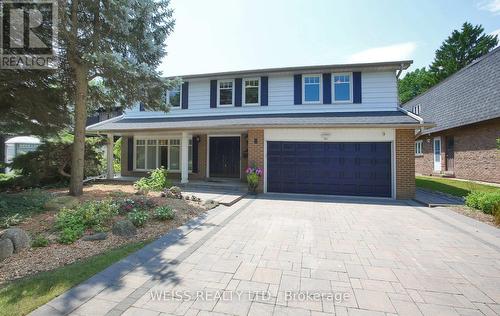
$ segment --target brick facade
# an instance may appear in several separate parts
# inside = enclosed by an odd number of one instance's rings
[[[436,137],[441,137],[441,173],[448,174],[457,178],[480,181],[500,183],[500,150],[497,149],[497,141],[500,137],[500,119],[497,119],[488,121],[422,136],[418,139],[423,141],[423,155],[415,158],[416,174],[430,175],[434,174],[433,151],[433,139]],[[448,166],[446,159],[446,140],[453,135],[454,143],[454,153],[453,166]]]
[[[255,165],[258,167],[263,168],[264,166],[264,129],[249,129],[248,132],[248,165],[252,166]],[[258,191],[261,192],[263,191],[263,177],[261,177],[259,184]]]
[[[397,129],[395,137],[396,159],[396,199],[410,199],[415,197],[415,151],[414,147],[415,131],[412,129]]]

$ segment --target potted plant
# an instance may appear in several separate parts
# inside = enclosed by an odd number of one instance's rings
[[[263,174],[263,170],[262,169],[255,166],[251,167],[248,167],[246,170],[247,178],[248,190],[250,194],[255,195],[257,194],[257,190],[259,183],[260,178]]]

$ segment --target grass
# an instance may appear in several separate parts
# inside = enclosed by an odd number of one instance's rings
[[[88,258],[84,260],[50,271],[40,273],[36,275],[11,282],[0,289],[0,315],[25,315],[76,285],[82,282],[133,252],[145,246],[146,242],[138,242],[129,244],[109,251],[103,254]]]
[[[416,185],[417,187],[441,192],[460,197],[464,197],[468,195],[471,191],[490,192],[499,192],[500,188],[498,187],[480,184],[472,182],[466,181],[462,181],[445,178],[432,177],[424,176],[416,176]]]

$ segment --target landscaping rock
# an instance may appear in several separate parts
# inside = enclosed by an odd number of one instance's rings
[[[44,208],[49,211],[58,211],[63,208],[67,208],[69,209],[74,208],[79,204],[79,200],[75,197],[71,196],[58,196],[48,201],[44,204]]]
[[[176,186],[173,186],[168,190],[175,195],[179,195],[181,194],[181,190],[180,187]]]
[[[12,255],[14,251],[14,247],[12,241],[9,239],[1,239],[0,242],[0,261],[1,261],[7,258]]]
[[[87,235],[82,238],[82,240],[87,241],[92,241],[105,240],[107,237],[107,233],[103,232],[99,232],[101,233],[96,233],[91,235]]]
[[[4,231],[1,236],[1,239],[10,239],[13,245],[14,249],[14,253],[17,253],[26,248],[30,247],[31,243],[30,239],[28,235],[23,229],[17,228],[9,228]]]
[[[213,200],[208,200],[206,201],[205,201],[203,205],[208,209],[212,209],[218,206],[219,204],[219,203]]]
[[[136,228],[130,220],[121,220],[114,223],[112,229],[112,233],[119,236],[130,237],[134,236],[136,234],[137,230]]]

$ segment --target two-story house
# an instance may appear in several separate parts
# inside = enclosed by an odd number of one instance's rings
[[[410,65],[411,61],[263,69],[182,76],[182,86],[166,93],[171,109],[168,113],[144,111],[139,105],[120,116],[88,127],[88,131],[122,138],[122,176],[143,176],[149,170],[162,166],[169,170],[169,174],[185,183],[192,179],[235,178],[245,180],[245,167],[254,165],[263,168],[264,174],[261,180],[260,191],[275,192],[410,198],[414,196],[414,145],[415,129],[427,126],[421,118],[398,107],[397,75]]]

